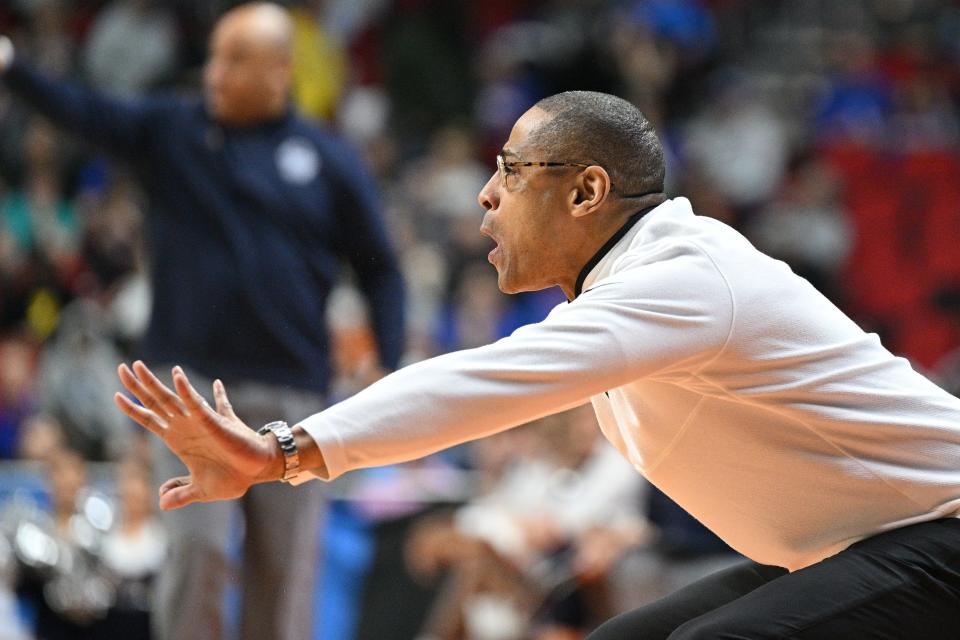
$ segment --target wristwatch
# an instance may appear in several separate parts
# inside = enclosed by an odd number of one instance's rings
[[[274,421],[265,425],[258,430],[258,434],[263,435],[271,432],[277,439],[284,456],[284,473],[281,479],[284,482],[289,482],[297,478],[300,471],[300,464],[299,455],[295,440],[291,429],[285,421]]]

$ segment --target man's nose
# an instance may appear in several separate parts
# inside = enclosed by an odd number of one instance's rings
[[[496,209],[499,203],[499,182],[498,173],[494,172],[488,181],[478,194],[478,203],[486,210]]]

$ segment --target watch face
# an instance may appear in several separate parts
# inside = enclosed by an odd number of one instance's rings
[[[272,432],[276,438],[284,455],[285,461],[285,467],[283,477],[280,479],[284,482],[288,482],[298,476],[300,470],[299,465],[299,456],[295,440],[293,436],[292,430],[286,422],[282,421],[274,421],[265,425],[257,432],[261,434]]]
[[[274,421],[269,423],[268,423],[258,430],[258,434],[265,434],[272,431],[281,441],[287,439],[292,439],[292,431],[286,422],[282,421]]]

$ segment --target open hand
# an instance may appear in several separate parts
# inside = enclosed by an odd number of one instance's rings
[[[216,410],[194,389],[180,366],[172,370],[174,391],[165,386],[142,361],[136,361],[132,369],[125,364],[118,366],[118,374],[122,383],[144,406],[139,406],[119,392],[115,396],[115,402],[126,415],[162,439],[165,444],[188,468],[189,476],[168,479],[160,488],[160,509],[174,509],[193,503],[236,498],[243,495],[251,485],[280,478],[283,473],[282,454],[274,436],[256,434],[234,414],[222,382],[217,380],[213,385]]]

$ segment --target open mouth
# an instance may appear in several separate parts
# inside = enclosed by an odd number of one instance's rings
[[[495,259],[500,250],[500,246],[498,240],[494,236],[488,229],[481,227],[480,231],[484,235],[488,237],[494,244],[494,248],[490,250],[487,256],[488,262],[494,264]]]

